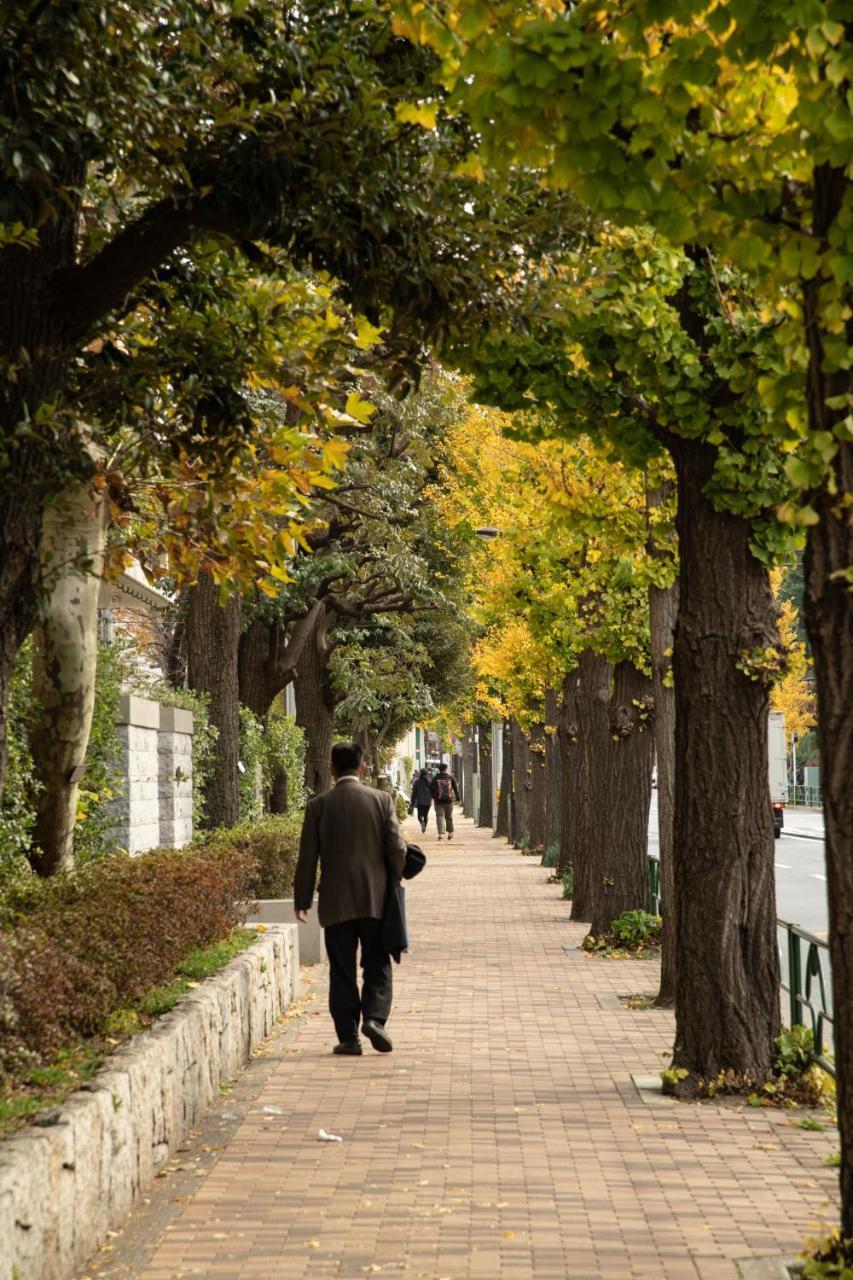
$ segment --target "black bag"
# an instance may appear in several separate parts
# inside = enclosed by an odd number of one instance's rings
[[[409,949],[405,901],[405,890],[401,881],[389,874],[387,881],[386,894],[382,922],[381,939],[383,950],[399,964],[402,953]]]
[[[393,874],[389,874],[387,879],[385,903],[383,913],[381,938],[383,949],[399,964],[402,953],[409,949],[404,886]],[[407,844],[403,875],[404,879],[411,879],[422,871],[426,864],[426,856],[419,846],[412,844]]]
[[[420,846],[411,843],[407,843],[406,850],[406,854],[402,876],[403,879],[412,879],[422,871],[426,864],[426,855]]]

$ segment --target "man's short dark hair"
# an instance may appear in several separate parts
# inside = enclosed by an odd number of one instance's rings
[[[442,761],[438,766],[439,772],[446,771],[447,769],[447,763]]]
[[[332,766],[337,774],[359,770],[363,757],[362,747],[355,743],[337,743],[332,747],[331,758]]]

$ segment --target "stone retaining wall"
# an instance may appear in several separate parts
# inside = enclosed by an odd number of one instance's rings
[[[294,925],[270,926],[248,950],[181,1000],[177,1007],[110,1057],[85,1090],[78,1091],[39,1124],[0,1143],[0,1280],[67,1280],[129,1213],[138,1197],[219,1092],[219,1086],[233,1078],[297,993],[299,967],[298,936]]]
[[[120,699],[117,718],[119,757],[115,763],[117,776],[114,796],[109,805],[114,817],[114,825],[110,833],[114,845],[135,854],[160,846],[181,847],[193,838],[193,816],[192,741],[194,732],[194,714],[184,709],[164,705],[133,693],[123,693]]]

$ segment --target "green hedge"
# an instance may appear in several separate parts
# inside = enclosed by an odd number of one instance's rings
[[[13,1073],[51,1058],[63,1048],[84,1038],[102,1035],[115,1011],[136,1006],[148,991],[171,979],[182,960],[195,948],[205,947],[229,935],[240,918],[240,906],[252,892],[262,862],[253,855],[248,841],[217,841],[180,850],[156,850],[137,858],[113,853],[68,873],[43,881],[34,876],[9,888],[2,903],[0,942],[0,1072]]]
[[[293,896],[293,885],[302,821],[302,812],[276,816],[271,815],[255,820],[241,823],[231,828],[214,830],[200,835],[199,842],[202,847],[221,851],[234,850],[250,859],[252,868],[247,884],[247,892],[253,898],[288,898]]]
[[[93,720],[78,800],[78,819],[75,831],[75,855],[80,863],[96,857],[109,847],[108,833],[115,820],[107,804],[115,794],[118,781],[115,770],[118,748],[116,722],[119,699],[126,668],[125,650],[120,644],[102,645],[98,649]],[[36,709],[30,690],[32,674],[32,641],[28,640],[18,654],[11,682],[8,727],[9,757],[0,810],[0,885],[28,870],[27,856],[31,848],[38,786],[29,745],[29,731]]]

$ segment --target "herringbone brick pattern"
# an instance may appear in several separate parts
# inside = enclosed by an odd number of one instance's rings
[[[631,1073],[657,1073],[672,1039],[672,1018],[666,1012],[602,1008],[600,993],[653,991],[656,965],[585,958],[575,950],[584,933],[541,867],[460,819],[452,845],[425,837],[429,868],[408,890],[413,949],[395,972],[394,1053],[346,1060],[331,1057],[332,1029],[324,1010],[306,1017],[230,1142],[135,1274],[141,1280],[202,1276],[208,1280],[359,1279],[367,1275],[401,1276],[408,1280],[661,1280],[732,1280],[735,1257],[795,1252],[819,1218],[835,1218],[835,1175],[822,1163],[835,1144],[832,1134],[801,1131],[794,1115],[729,1105],[644,1104],[631,1081]],[[342,1144],[317,1141],[319,1128],[344,1136]]]

